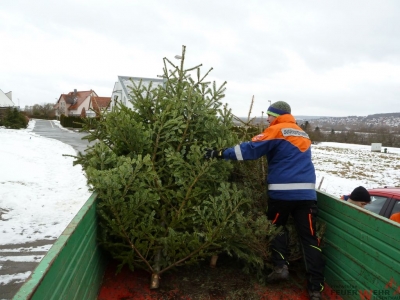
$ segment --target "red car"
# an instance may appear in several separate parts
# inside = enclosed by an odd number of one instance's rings
[[[380,215],[384,217],[389,218],[396,213],[400,213],[400,187],[386,187],[382,188],[369,189],[368,191],[371,196],[371,203],[366,205],[364,208],[370,211]]]

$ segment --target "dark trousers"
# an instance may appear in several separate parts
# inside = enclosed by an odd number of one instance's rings
[[[314,290],[322,291],[324,284],[324,275],[323,277],[324,262],[321,249],[319,244],[319,240],[316,235],[316,228],[315,224],[318,211],[316,201],[308,200],[304,200],[290,201],[269,199],[268,204],[268,210],[267,217],[274,224],[278,226],[283,226],[283,230],[279,233],[271,243],[272,257],[273,265],[278,266],[288,264],[286,258],[288,255],[288,233],[286,224],[290,214],[292,215],[300,238],[306,270],[309,289]]]

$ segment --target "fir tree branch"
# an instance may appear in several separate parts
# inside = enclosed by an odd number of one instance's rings
[[[206,242],[201,246],[197,249],[193,251],[185,257],[173,263],[169,266],[163,269],[156,274],[160,274],[159,275],[168,270],[176,266],[185,261],[199,252],[213,244],[214,242],[215,237],[218,236],[220,231],[221,227],[225,226],[228,221],[234,214],[243,203],[240,200],[238,203],[230,213],[225,219],[225,220],[215,227],[214,232],[211,237],[210,241]]]
[[[189,116],[189,112],[188,111],[188,116],[186,122],[186,126],[184,132],[183,132],[181,140],[176,150],[178,152],[180,152],[181,148],[182,148],[183,144],[187,138],[187,133],[190,127],[191,119],[191,111]]]
[[[201,247],[192,252],[185,257],[173,263],[167,267],[158,272],[159,275],[172,268],[178,265],[188,259],[202,250],[206,248],[212,244],[214,242],[210,241],[205,243],[204,243]]]
[[[190,195],[193,188],[198,181],[205,173],[208,168],[204,169],[193,179],[193,180],[191,184],[187,190],[185,197],[181,204],[177,213],[170,223],[170,227],[174,226],[176,222],[179,218],[184,207],[185,207]]]
[[[140,252],[135,246],[130,239],[121,221],[119,216],[115,210],[114,206],[112,205],[112,201],[110,201],[110,207],[118,223],[123,235],[130,246],[137,254],[147,266],[148,267],[150,271],[154,273],[154,271],[150,264],[149,263],[142,255]]]
[[[156,188],[158,194],[161,200],[165,203],[169,204],[172,208],[176,210],[176,208],[172,205],[170,201],[168,201],[168,197],[163,197],[166,196],[162,193],[162,189],[159,184],[160,179],[158,175],[159,173],[156,168],[155,165],[155,159],[156,157],[159,140],[160,133],[161,129],[161,126],[156,140],[156,145],[154,146],[154,150],[152,160],[152,169],[157,175],[157,179],[156,177],[153,181]],[[162,219],[163,217],[163,222],[166,223],[167,223],[167,219],[166,221],[165,216],[161,216]]]
[[[142,256],[140,252],[131,241],[126,233],[124,229],[123,228],[123,232],[127,240],[131,247],[137,254],[147,266],[152,273],[154,273],[154,270],[146,259],[146,258]]]

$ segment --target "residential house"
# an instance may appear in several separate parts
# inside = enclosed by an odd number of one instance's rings
[[[88,117],[94,115],[98,115],[104,110],[110,110],[110,107],[111,97],[101,97],[91,96],[90,98],[89,109],[86,113]]]
[[[98,97],[94,90],[84,91],[77,91],[75,88],[74,91],[67,94],[61,94],[55,106],[54,107],[56,112],[56,116],[60,116],[63,114],[67,116],[79,116],[82,114],[82,110],[88,111],[90,103],[91,97]]]
[[[12,100],[12,92],[4,93],[0,88],[0,118],[3,118],[8,108],[12,107],[16,107],[15,106]]]
[[[133,82],[138,85],[142,79],[142,86],[148,87],[151,81],[153,83],[151,87],[156,87],[164,84],[164,79],[150,78],[133,77],[125,76],[118,76],[118,81],[114,85],[113,91],[111,97],[110,109],[115,106],[116,102],[120,102],[129,108],[133,108],[132,104],[130,103],[129,99],[131,99],[129,95],[133,86]]]
[[[12,92],[4,93],[0,88],[0,107],[2,108],[7,107],[14,107],[15,105],[12,100]]]

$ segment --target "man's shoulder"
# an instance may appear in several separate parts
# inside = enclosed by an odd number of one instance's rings
[[[252,141],[258,141],[269,140],[279,138],[284,139],[289,136],[291,136],[304,137],[309,138],[308,136],[297,124],[293,123],[285,122],[281,122],[283,123],[279,123],[272,125],[264,130],[261,134],[257,135],[252,138]]]
[[[277,125],[273,125],[267,128],[261,133],[257,135],[252,138],[252,141],[261,141],[275,138],[276,137],[280,134],[281,130],[281,128],[278,123]]]

